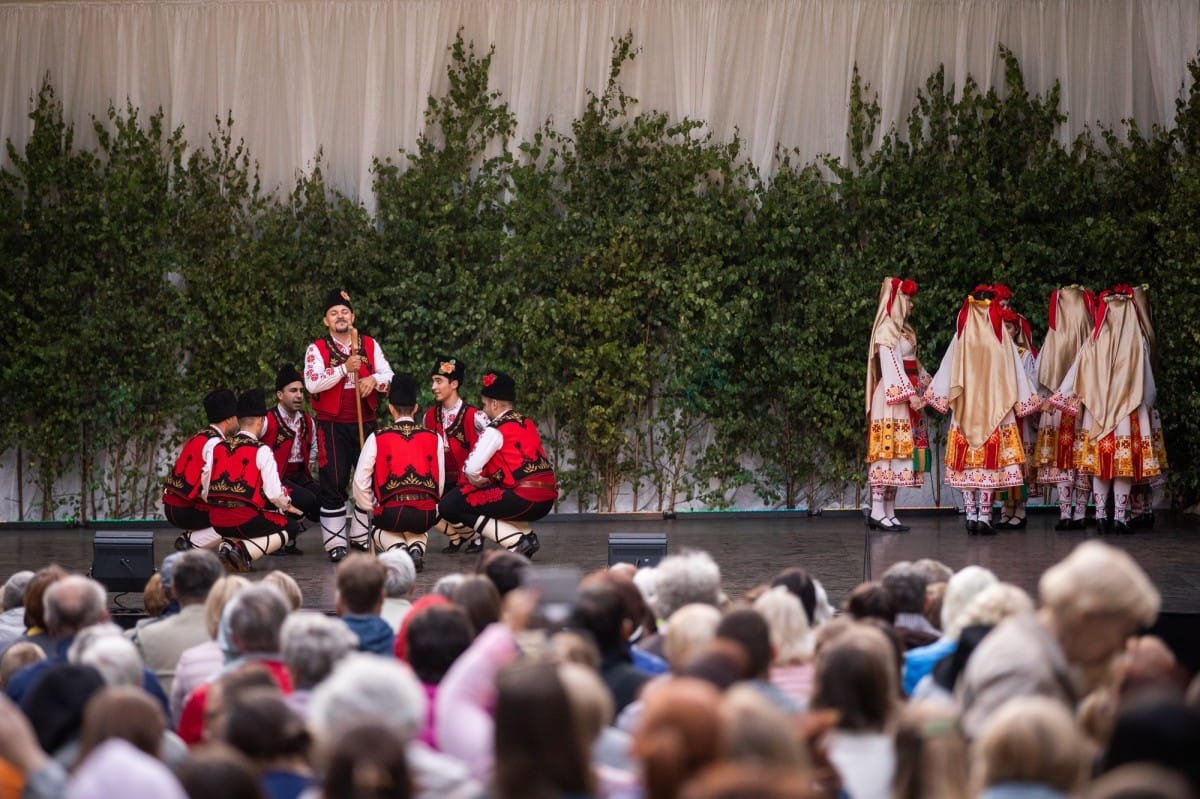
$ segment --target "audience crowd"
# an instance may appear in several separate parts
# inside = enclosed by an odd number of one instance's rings
[[[1159,595],[1142,569],[1123,550],[1089,539],[1041,576],[1036,600],[979,565],[952,568],[931,560],[896,563],[876,582],[861,584],[835,609],[817,577],[793,565],[739,596],[726,596],[715,559],[700,550],[671,555],[651,569],[621,564],[583,576],[574,595],[551,608],[534,567],[520,554],[496,550],[480,556],[475,572],[442,579],[427,596],[413,596],[416,571],[406,551],[350,555],[337,565],[335,615],[306,610],[296,581],[276,569],[255,580],[225,572],[216,555],[201,549],[171,554],[154,578],[154,615],[126,630],[110,621],[104,586],[54,565],[13,574],[4,585],[0,631],[0,797],[66,798],[458,799],[552,799],[918,798],[1197,797],[1200,783],[1200,688],[1161,640],[1144,634],[1159,614]]]

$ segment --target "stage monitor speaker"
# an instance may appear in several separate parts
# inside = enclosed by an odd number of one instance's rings
[[[93,544],[93,560],[90,576],[105,586],[111,593],[142,592],[146,583],[155,572],[155,563],[153,531],[107,531],[95,533]]]
[[[630,563],[639,568],[647,566],[657,566],[667,552],[667,537],[665,533],[611,533],[608,539],[608,562],[610,566],[619,563]]]

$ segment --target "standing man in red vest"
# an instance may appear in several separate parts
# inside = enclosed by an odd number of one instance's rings
[[[305,393],[303,378],[292,364],[284,364],[277,374],[276,383],[277,405],[266,416],[266,432],[262,437],[262,442],[272,449],[282,484],[288,489],[293,505],[303,511],[305,518],[314,523],[319,520],[319,487],[311,472],[310,463],[317,459],[316,423],[312,416],[304,411]],[[296,545],[296,536],[305,529],[302,518],[290,519],[287,526],[292,540],[279,554],[302,555]]]
[[[357,510],[371,512],[375,542],[380,552],[402,547],[409,553],[417,572],[422,571],[429,529],[437,517],[437,504],[444,486],[445,458],[441,439],[434,431],[424,427],[413,419],[417,410],[417,384],[411,374],[396,374],[389,390],[389,409],[394,422],[366,438],[358,461],[353,483],[354,497]]]
[[[347,537],[347,511],[348,485],[361,449],[358,422],[361,418],[363,436],[375,431],[378,396],[387,392],[393,376],[392,370],[377,342],[369,336],[357,336],[357,349],[352,348],[356,334],[353,326],[355,318],[349,297],[344,291],[332,290],[326,299],[323,321],[328,331],[327,335],[309,345],[306,354],[304,380],[317,418],[320,512],[324,548],[331,562],[339,562],[346,556],[348,544],[366,550],[368,542],[368,520],[365,513],[354,512]]]
[[[236,398],[233,392],[227,389],[217,389],[206,395],[203,402],[209,426],[193,435],[186,441],[163,485],[162,500],[167,521],[183,531],[175,541],[175,550],[198,548],[216,549],[221,538],[211,526],[208,506],[201,496],[203,479],[211,464],[211,456],[216,444],[237,431]]]
[[[514,409],[516,392],[514,379],[500,371],[491,371],[482,378],[482,409],[492,421],[480,437],[463,467],[468,483],[450,490],[439,505],[439,512],[448,522],[470,526],[480,536],[491,539],[507,549],[531,558],[541,548],[538,539],[526,523],[543,518],[553,507],[558,495],[556,479],[552,466],[547,459],[535,422]]]
[[[229,571],[249,572],[253,561],[279,550],[288,542],[286,514],[299,515],[300,511],[292,506],[287,490],[280,483],[274,453],[258,439],[265,429],[267,412],[263,389],[252,389],[239,396],[237,402],[238,433],[217,444],[212,453],[212,467],[203,488],[203,495],[211,507],[210,516],[214,528],[224,539],[220,545],[219,553]]]
[[[443,355],[436,357],[431,374],[431,388],[436,404],[425,411],[424,426],[430,430],[440,433],[445,447],[446,486],[469,485],[461,469],[472,449],[489,423],[487,415],[473,406],[466,404],[459,394],[459,389],[465,377],[465,364],[457,357]],[[457,553],[466,542],[468,555],[482,550],[482,539],[475,538],[473,529],[460,525],[455,527],[443,518],[435,527],[449,538],[449,543],[441,550],[445,553]]]

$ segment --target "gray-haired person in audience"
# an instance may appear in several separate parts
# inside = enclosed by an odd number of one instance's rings
[[[24,570],[12,574],[4,584],[2,592],[3,611],[0,615],[0,651],[23,635],[26,628],[24,618],[24,592],[35,572]]]
[[[293,692],[284,699],[294,711],[303,718],[307,717],[309,700],[315,687],[331,674],[339,662],[358,647],[358,637],[340,620],[315,611],[299,611],[289,615],[281,629],[281,656],[293,680]]]
[[[341,737],[356,727],[365,724],[378,724],[393,732],[404,744],[411,776],[415,784],[413,795],[419,799],[463,799],[480,795],[480,785],[471,778],[465,765],[454,758],[431,749],[417,738],[426,717],[426,694],[411,669],[399,662],[364,653],[352,653],[342,660],[331,675],[316,688],[309,703],[308,723],[318,749],[318,758],[331,751]]]
[[[648,600],[659,624],[658,632],[639,641],[638,647],[660,657],[668,620],[675,611],[688,604],[699,603],[719,607],[724,599],[721,587],[720,567],[708,552],[693,550],[665,557],[654,570],[654,584]]]
[[[384,590],[385,596],[380,613],[381,617],[389,624],[394,632],[399,632],[401,623],[412,607],[411,595],[416,579],[415,565],[409,553],[403,548],[395,548],[378,554],[378,560],[386,569]]]
[[[963,727],[969,738],[975,738],[995,711],[1013,697],[1036,695],[1050,697],[1073,711],[1085,688],[1081,681],[1102,671],[1138,628],[1153,625],[1160,607],[1160,595],[1139,565],[1124,551],[1094,540],[1081,543],[1067,557],[1044,573],[1039,582],[1040,607],[1036,613],[1017,614],[1004,621],[983,639],[966,665],[957,691],[963,710]]]

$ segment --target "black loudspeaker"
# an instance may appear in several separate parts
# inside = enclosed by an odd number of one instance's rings
[[[611,533],[608,539],[608,562],[610,566],[619,563],[630,563],[639,568],[647,566],[657,566],[667,552],[667,537],[665,533]]]
[[[155,572],[155,560],[152,531],[107,531],[95,533],[93,543],[93,560],[90,576],[105,586],[111,593],[142,592],[146,583]]]

